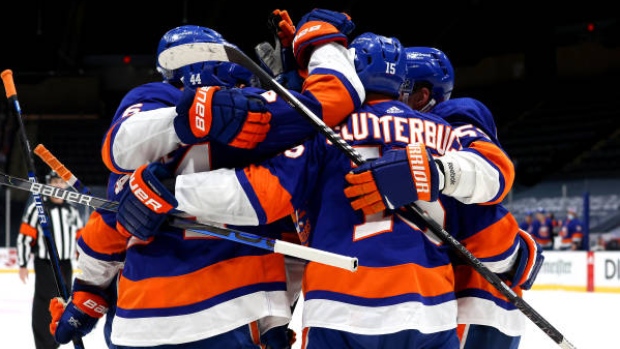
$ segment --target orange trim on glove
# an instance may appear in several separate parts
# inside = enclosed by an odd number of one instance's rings
[[[73,293],[72,301],[78,309],[91,317],[96,318],[100,318],[107,313],[108,309],[108,305],[104,298],[95,294],[87,292],[81,291],[77,291]]]
[[[193,135],[197,138],[201,138],[205,137],[209,134],[212,122],[212,117],[211,113],[212,107],[212,98],[214,93],[221,88],[218,86],[208,86],[197,89],[193,102],[190,108],[190,122],[190,128]]]
[[[293,46],[294,54],[299,66],[302,70],[307,68],[308,61],[313,47],[318,46],[326,42],[336,42],[341,44],[347,48],[348,42],[348,38],[343,34],[332,24],[327,22],[316,20],[318,21],[309,21],[305,23],[299,28],[293,41]],[[300,43],[313,41],[321,37],[325,37],[325,40],[319,40],[307,47],[300,47]],[[330,36],[335,34],[342,34],[340,38]]]
[[[407,145],[407,157],[409,161],[411,176],[414,180],[415,185],[418,197],[418,200],[425,201],[432,201],[431,195],[432,191],[431,187],[432,175],[431,177],[430,162],[434,160],[429,158],[428,153],[424,144],[422,143],[415,143]]]
[[[254,112],[248,111],[246,121],[243,125],[241,130],[235,138],[235,139],[228,144],[238,148],[252,149],[265,139],[270,129],[271,113],[267,112]]]
[[[357,210],[361,209],[365,215],[368,215],[384,211],[386,208],[381,195],[376,185],[371,171],[367,171],[359,174],[349,173],[345,175],[345,178],[351,185],[345,188],[345,195],[349,198],[357,198],[351,202],[353,210]]]
[[[132,192],[142,203],[152,211],[159,214],[166,214],[175,208],[169,203],[162,199],[159,194],[155,193],[147,183],[143,179],[142,173],[149,164],[145,164],[138,168],[131,176],[129,181],[129,185]]]
[[[277,33],[283,48],[290,47],[294,38],[296,30],[295,26],[287,11],[288,10],[281,10],[277,9],[273,11],[273,15],[279,16],[282,20],[278,22],[278,28],[280,29]]]
[[[54,337],[58,326],[58,323],[64,311],[66,304],[64,300],[60,297],[55,297],[50,300],[49,309],[52,319],[49,326],[50,332]]]

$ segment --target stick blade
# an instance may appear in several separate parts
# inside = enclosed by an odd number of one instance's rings
[[[158,62],[161,67],[170,70],[175,70],[181,67],[199,62],[210,61],[229,61],[229,57],[225,48],[226,44],[218,43],[191,43],[172,47],[161,52],[158,58]]]

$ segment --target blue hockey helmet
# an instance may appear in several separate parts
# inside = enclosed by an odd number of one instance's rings
[[[401,93],[411,94],[415,85],[421,82],[425,82],[432,85],[432,98],[438,103],[449,99],[451,95],[454,85],[454,70],[452,65],[445,53],[438,49],[430,47],[408,47],[404,49],[406,59],[407,71],[405,81],[401,89]]]
[[[182,67],[178,69],[182,74],[181,80],[186,87],[196,88],[202,86],[220,86],[233,87],[239,84],[250,85],[257,85],[256,79],[250,71],[243,67],[235,63],[225,62],[208,61],[206,62],[201,62]]]
[[[368,32],[362,34],[357,37],[350,43],[349,48],[354,50],[355,55],[354,62],[357,73],[366,91],[382,93],[392,96],[397,97],[400,91],[400,87],[403,83],[406,71],[406,66],[403,48],[399,40],[393,37],[388,37]]]
[[[159,57],[161,53],[170,48],[182,45],[194,43],[220,43],[230,45],[221,34],[214,30],[209,28],[193,25],[186,25],[174,28],[165,33],[160,40],[157,51],[158,62],[157,63],[157,69],[162,75],[164,81],[175,84],[182,84],[187,87],[192,87],[194,88],[207,85],[232,87],[240,82],[248,84],[252,81],[253,75],[250,71],[236,64],[228,62],[202,61],[186,65],[174,70],[170,70],[166,69],[159,64]]]

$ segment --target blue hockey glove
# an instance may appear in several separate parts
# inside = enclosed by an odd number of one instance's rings
[[[504,279],[511,288],[519,287],[524,290],[528,290],[531,288],[544,261],[543,250],[530,234],[522,230],[519,230],[516,239],[518,240],[519,244],[518,258],[510,272],[501,274],[499,276]]]
[[[251,149],[264,140],[270,128],[271,114],[265,106],[265,101],[260,95],[236,88],[230,89],[221,89],[215,86],[197,88],[197,90],[185,89],[176,107],[177,116],[173,120],[175,131],[182,143],[189,144],[200,143],[211,140],[239,148]]]
[[[346,47],[348,44],[348,35],[355,29],[355,25],[348,14],[324,9],[315,9],[303,16],[298,25],[298,29],[293,41],[293,52],[299,66],[302,70],[306,70],[310,55],[314,48],[330,42],[338,42]]]
[[[140,167],[134,171],[129,180],[129,187],[121,197],[118,208],[117,217],[117,223],[116,227],[118,231],[128,236],[132,235],[145,241],[154,236],[157,232],[162,223],[166,220],[167,215],[177,207],[178,203],[175,197],[166,187],[161,180],[172,178],[172,174],[168,171],[164,165],[158,162],[154,162]]]
[[[58,343],[63,344],[67,343],[76,337],[82,337],[91,332],[97,322],[108,310],[108,303],[103,295],[98,292],[93,292],[87,291],[88,287],[82,288],[74,285],[73,295],[67,304],[61,297],[51,298],[49,309],[52,319],[50,323],[50,332]]]
[[[427,201],[436,201],[439,193],[439,178],[438,169],[431,154],[422,143],[408,144],[406,149],[389,150],[381,157],[375,160],[364,163],[345,176],[346,181],[350,184],[345,190],[345,195],[352,200],[351,204],[354,210],[362,209],[366,215],[383,211],[387,208],[393,210],[418,200]]]

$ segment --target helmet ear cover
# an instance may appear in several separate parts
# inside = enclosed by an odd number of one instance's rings
[[[368,32],[357,36],[350,44],[350,48],[355,54],[354,62],[356,70],[367,92],[375,92],[398,97],[401,85],[403,84],[406,72],[406,66],[404,54],[402,46],[399,40],[393,37],[388,37]]]

